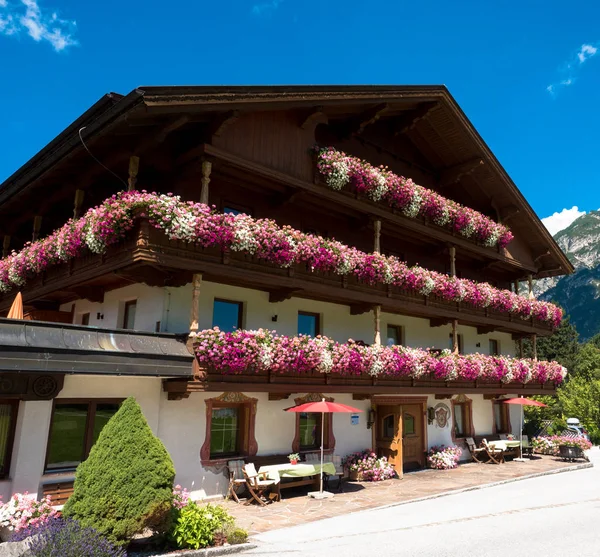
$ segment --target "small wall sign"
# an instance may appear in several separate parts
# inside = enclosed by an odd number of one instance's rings
[[[351,414],[351,425],[359,425],[359,414]]]

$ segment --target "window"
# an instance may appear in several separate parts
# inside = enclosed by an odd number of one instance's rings
[[[498,340],[494,339],[489,339],[489,355],[496,356],[500,355],[499,344]]]
[[[254,214],[251,208],[239,205],[226,202],[223,207],[223,214],[230,214],[234,215],[245,214],[251,216]]]
[[[314,337],[320,334],[320,314],[300,311],[298,313],[298,327],[297,327],[299,335],[308,335]]]
[[[17,414],[19,401],[15,400],[0,401],[0,478],[7,478],[10,471],[10,464],[14,439]]]
[[[408,435],[415,434],[415,417],[410,414],[405,413],[403,416],[403,434]]]
[[[213,327],[219,327],[220,330],[226,332],[231,332],[242,327],[243,304],[244,303],[219,299],[215,299],[213,306]]]
[[[404,345],[404,331],[402,326],[394,325],[387,325],[386,346],[399,345]]]
[[[396,415],[391,414],[383,418],[382,422],[383,436],[384,439],[389,440],[394,438],[396,431]]]
[[[471,400],[463,395],[459,395],[456,399],[452,401],[453,421],[453,428],[452,433],[454,439],[473,436]]]
[[[123,329],[134,329],[136,312],[137,300],[126,301],[124,306],[123,321]]]
[[[101,431],[111,417],[117,412],[121,401],[111,400],[101,401],[77,399],[69,400],[63,400],[57,399],[54,404],[52,415],[45,467],[45,472],[59,472],[73,470],[88,456]]]
[[[463,337],[462,333],[457,335],[458,343],[458,348],[459,354],[463,354]],[[451,332],[449,335],[449,349],[453,351],[453,336]]]
[[[90,313],[89,312],[87,313],[82,314],[81,319],[81,325],[88,326],[89,326],[90,317]]]
[[[211,439],[210,450],[211,458],[216,458],[240,454],[240,429],[241,423],[240,408],[236,406],[232,407],[216,408],[212,410],[211,423]]]
[[[318,449],[321,445],[321,429],[323,426],[322,415],[313,413],[300,413],[299,418],[299,433],[300,443],[299,450],[305,450]],[[323,431],[324,441],[327,444],[328,435]],[[324,426],[327,427],[327,421]]]
[[[509,406],[501,401],[494,401],[493,407],[494,415],[494,419],[495,433],[511,433],[511,428],[509,414]]]

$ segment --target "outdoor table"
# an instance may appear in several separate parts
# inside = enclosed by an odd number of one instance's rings
[[[497,441],[488,441],[488,445],[495,448],[503,451],[507,451],[507,449],[511,449],[515,448],[520,449],[520,440],[499,440]],[[521,457],[521,453],[519,449],[518,457]]]
[[[335,475],[336,473],[335,465],[331,462],[326,462],[322,465],[319,463],[300,463],[293,466],[289,463],[274,465],[269,465],[261,466],[258,472],[259,474],[266,473],[268,478],[279,483],[282,478],[299,478],[319,475],[322,469],[324,474]]]

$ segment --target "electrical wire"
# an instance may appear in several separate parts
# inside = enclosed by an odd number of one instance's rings
[[[83,146],[88,153],[97,163],[114,176],[125,185],[126,188],[128,188],[128,183],[110,169],[94,156],[88,147],[85,143],[82,136],[82,131],[87,128],[85,127],[80,128],[78,133],[81,142]]]

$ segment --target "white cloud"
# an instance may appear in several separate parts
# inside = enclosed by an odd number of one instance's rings
[[[596,55],[598,51],[598,47],[588,43],[583,43],[577,52],[572,55],[571,59],[560,67],[559,72],[563,77],[546,87],[546,89],[551,96],[555,97],[560,89],[570,86],[574,84],[578,73],[582,64]]]
[[[574,206],[570,209],[564,208],[561,212],[556,212],[551,216],[541,219],[543,223],[552,235],[554,235],[558,232],[566,228],[578,218],[587,213],[584,211],[579,211],[578,206]]]
[[[0,35],[15,36],[23,32],[37,42],[45,41],[51,44],[55,51],[59,52],[70,46],[78,44],[73,35],[77,22],[62,19],[55,13],[48,13],[42,10],[38,4],[37,0],[15,0],[10,3],[6,0],[0,0]]]
[[[284,0],[272,0],[266,3],[258,4],[253,5],[252,9],[252,13],[256,16],[270,15],[274,11],[276,10],[283,1]]]
[[[577,56],[579,60],[580,64],[583,64],[587,59],[592,57],[596,54],[598,49],[590,44],[583,44],[578,52]]]

